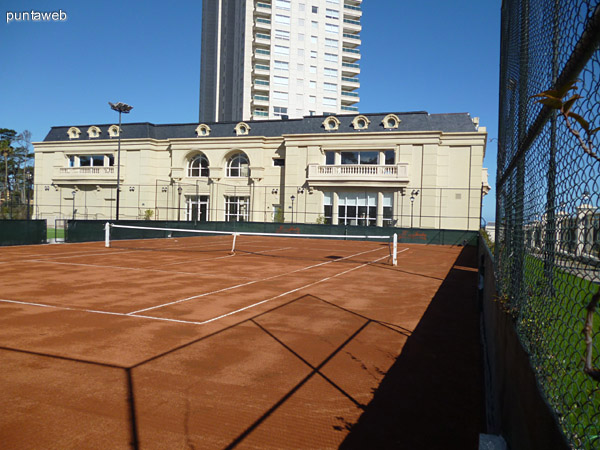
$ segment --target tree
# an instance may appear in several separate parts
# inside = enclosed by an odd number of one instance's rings
[[[2,210],[2,216],[13,218],[25,216],[25,207],[29,201],[32,188],[33,172],[33,165],[31,164],[34,155],[31,151],[31,133],[26,130],[19,134],[15,130],[4,128],[0,128],[0,168],[1,178],[0,204],[4,204]],[[21,203],[22,208],[13,208]],[[10,209],[7,205],[10,200]]]

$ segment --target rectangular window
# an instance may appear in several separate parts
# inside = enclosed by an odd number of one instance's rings
[[[312,6],[312,13],[316,13],[314,14],[318,13],[318,7],[316,6]]]
[[[303,27],[305,23],[303,18],[299,18],[298,21],[298,25],[302,27]]]
[[[387,165],[394,165],[395,163],[395,151],[393,150],[386,150],[384,153],[385,160],[384,164]]]
[[[280,107],[276,106],[272,109],[274,109],[274,115],[277,117],[287,116],[288,114],[288,108],[286,107]]]
[[[318,42],[317,36],[311,36],[311,43],[315,44],[319,43]]]
[[[248,213],[249,197],[227,196],[225,204],[225,221],[232,222],[239,222],[248,221]]]
[[[393,209],[392,205],[393,201],[393,193],[383,193],[383,221],[382,225],[388,227],[394,225],[393,216]]]
[[[278,167],[284,167],[285,165],[285,159],[283,158],[274,158],[273,161],[273,166]]]
[[[341,152],[341,163],[344,164],[376,165],[378,164],[378,156],[379,152],[375,151],[366,151],[358,152]]]
[[[332,24],[326,23],[325,26],[325,31],[333,33],[339,33],[339,26],[336,24]]]
[[[376,225],[377,213],[377,193],[360,193],[340,193],[338,196],[338,216],[340,225],[350,225],[371,226]]]
[[[289,83],[289,79],[288,77],[278,76],[273,76],[273,80],[274,84],[282,85],[286,85],[286,87]]]
[[[289,55],[289,47],[286,46],[276,45],[274,47],[274,53],[285,55]]]
[[[68,167],[75,167],[75,157],[76,156],[72,155],[68,157]]]
[[[323,200],[324,210],[325,224],[331,224],[332,222],[332,212],[333,208],[332,193],[330,192],[324,192],[324,196]]]
[[[304,71],[304,64],[300,63],[298,63],[297,66],[297,70],[301,73],[305,72]]]
[[[311,25],[313,29],[318,29],[318,22],[314,21],[311,21]]]
[[[290,10],[291,6],[290,5],[290,0],[276,0],[275,5],[278,8],[286,10]]]
[[[324,83],[324,90],[329,91],[337,92],[337,84],[333,83]]]
[[[274,68],[280,70],[288,71],[289,69],[289,64],[288,62],[275,60],[274,63]]]
[[[336,5],[339,5],[339,0],[327,0],[327,4],[328,3]]]
[[[331,9],[326,9],[326,18],[335,19],[339,19],[339,11]]]
[[[317,51],[311,50],[311,58],[317,58]]]
[[[101,166],[99,167],[104,166],[104,156],[102,155],[94,155],[90,158],[92,158],[92,163],[91,165],[96,167]]]
[[[91,166],[91,157],[89,156],[79,156],[79,166],[82,167],[87,167]]]
[[[334,39],[326,38],[325,41],[325,46],[334,48],[338,48],[338,40]]]
[[[298,57],[303,58],[304,56],[304,49],[301,49],[301,48],[297,50],[298,56]]]
[[[316,103],[316,96],[309,96],[309,103]]]
[[[324,68],[324,75],[328,77],[335,77],[337,78],[338,73],[337,69],[328,68]]]
[[[326,155],[326,165],[334,165],[335,163],[335,155],[336,153],[331,151],[327,151],[325,155]]]
[[[337,100],[334,98],[324,97],[323,100],[323,105],[326,106],[333,106],[333,107],[337,106]]]
[[[186,198],[187,211],[186,212],[186,217],[188,221],[193,221],[204,222],[208,221],[209,201],[209,196],[197,196],[193,195]]]
[[[279,24],[287,25],[291,25],[290,16],[276,14],[275,18],[275,22]]]
[[[303,42],[305,37],[306,36],[302,33],[299,33],[298,36],[298,40],[299,42]]]
[[[325,60],[331,62],[337,63],[338,61],[338,55],[336,54],[329,53],[325,53]]]
[[[305,4],[303,3],[299,3],[298,8],[299,11],[301,12],[305,11]]]
[[[288,92],[274,91],[272,97],[273,99],[284,100],[288,100]]]
[[[278,39],[285,40],[289,40],[290,38],[290,33],[289,31],[281,30],[275,30],[275,38]]]
[[[114,166],[114,155],[108,155],[108,166],[110,167]]]
[[[304,79],[302,78],[298,78],[297,81],[297,87],[302,88],[304,85]],[[301,95],[303,94],[298,94]]]
[[[310,67],[310,73],[315,74],[317,73],[317,67],[312,65]]]
[[[316,81],[311,81],[313,80],[309,81],[309,87],[312,89],[316,89],[317,86]]]

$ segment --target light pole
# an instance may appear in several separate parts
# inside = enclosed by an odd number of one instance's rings
[[[30,195],[32,191],[31,180],[32,182],[32,173],[28,171],[29,172],[26,172],[27,183],[25,192],[26,196],[27,208],[27,220],[30,220]]]
[[[294,221],[294,202],[296,197],[293,195],[290,197],[291,201],[291,207],[292,211],[291,218],[291,223],[295,222]]]
[[[419,190],[413,190],[411,193],[410,202],[411,200],[411,230],[413,227],[413,210],[414,202],[416,197],[419,193]]]
[[[177,220],[180,221],[180,212],[181,200],[182,188],[180,185],[177,190],[178,192],[178,216]]]
[[[117,181],[116,204],[116,220],[119,220],[119,214],[120,192],[120,152],[121,130],[121,117],[122,113],[129,113],[133,107],[124,103],[120,102],[115,104],[108,102],[111,108],[119,113],[118,143],[117,171]]]
[[[73,209],[72,220],[75,220],[76,209],[75,208],[75,202],[76,190],[74,190],[72,191],[73,199]]]
[[[411,230],[413,227],[413,209],[415,197],[414,195],[411,195],[410,199],[411,203]]]

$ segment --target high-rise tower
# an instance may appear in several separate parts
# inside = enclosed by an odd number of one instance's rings
[[[290,118],[331,113],[357,112],[360,66],[361,0],[203,0],[201,73],[200,90],[200,122],[238,120],[266,119],[286,116]]]

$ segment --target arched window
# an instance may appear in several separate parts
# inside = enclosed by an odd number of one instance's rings
[[[209,166],[208,159],[204,155],[200,154],[195,156],[194,158],[190,160],[188,168],[188,177],[209,177]]]
[[[243,153],[238,153],[229,158],[227,165],[227,177],[246,177],[250,176],[249,163],[247,156]]]

